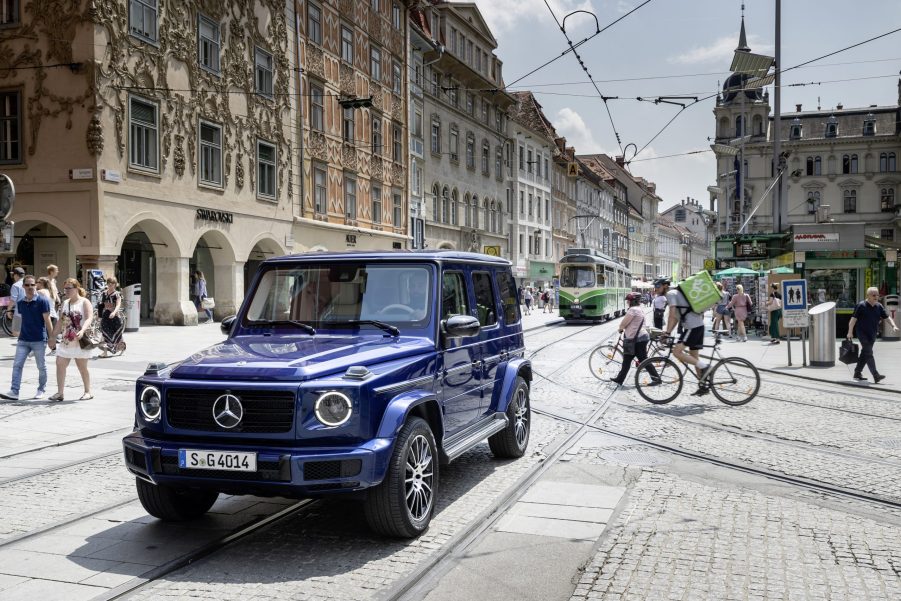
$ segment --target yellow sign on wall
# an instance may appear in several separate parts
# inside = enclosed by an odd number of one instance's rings
[[[704,262],[704,269],[708,271],[714,271],[716,266],[716,263],[714,259],[705,259]]]
[[[579,166],[577,162],[568,162],[568,168],[567,175],[570,177],[577,177],[579,174]]]
[[[501,247],[499,246],[484,246],[483,249],[484,254],[492,256],[500,257],[500,253]]]

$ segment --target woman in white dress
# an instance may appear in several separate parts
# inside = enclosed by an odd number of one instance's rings
[[[70,360],[74,359],[83,382],[84,392],[79,400],[89,400],[93,398],[91,391],[90,376],[88,369],[88,361],[93,355],[93,349],[82,349],[79,341],[91,327],[93,319],[93,309],[78,281],[73,278],[68,278],[63,285],[64,299],[59,312],[59,319],[54,330],[53,337],[62,334],[61,342],[57,345],[56,361],[57,383],[58,392],[48,399],[63,402],[66,373]]]

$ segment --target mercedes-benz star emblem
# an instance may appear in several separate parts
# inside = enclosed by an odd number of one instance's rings
[[[232,429],[242,421],[244,410],[240,400],[237,396],[228,393],[220,396],[215,400],[212,410],[214,421],[221,427],[227,429]]]

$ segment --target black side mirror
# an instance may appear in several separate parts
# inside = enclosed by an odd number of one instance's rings
[[[220,330],[224,335],[229,336],[236,318],[235,314],[222,319],[220,323]]]
[[[466,337],[473,336],[479,333],[480,329],[480,324],[478,319],[470,315],[455,315],[450,317],[442,322],[442,328],[446,338]]]

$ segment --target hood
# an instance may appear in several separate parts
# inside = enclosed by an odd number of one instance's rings
[[[231,339],[198,352],[175,366],[170,375],[171,379],[217,379],[303,381],[343,372],[352,365],[370,365],[420,355],[434,350],[434,343],[421,337],[392,338],[383,336],[337,336],[319,335],[315,337],[300,336],[296,337],[246,336]]]

